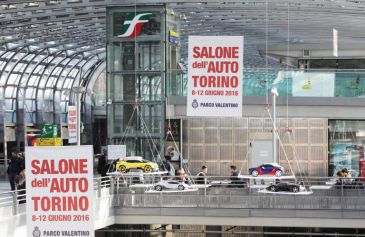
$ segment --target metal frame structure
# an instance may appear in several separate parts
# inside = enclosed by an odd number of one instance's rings
[[[50,1],[46,0],[38,1],[12,1],[1,1],[0,8],[0,79],[2,109],[0,113],[0,124],[1,130],[0,143],[4,144],[4,167],[6,168],[8,152],[7,141],[16,141],[16,149],[20,149],[26,141],[27,128],[34,127],[41,124],[59,124],[61,128],[67,123],[67,108],[69,103],[74,104],[75,95],[71,92],[71,88],[80,85],[92,89],[94,83],[89,83],[90,78],[99,78],[93,73],[102,73],[105,68],[105,13],[105,1]],[[82,112],[88,111],[83,117],[87,125],[85,131],[91,135],[91,112],[90,95],[85,93],[82,99],[89,102],[83,104]]]
[[[262,55],[274,50],[284,52],[290,47],[290,54],[281,53],[290,57],[302,57],[296,54],[304,49],[315,50],[332,50],[332,29],[336,28],[339,33],[340,43],[340,50],[349,50],[353,52],[362,48],[365,27],[362,23],[365,9],[364,1],[342,0],[329,0],[295,1],[283,0],[272,1],[266,0],[211,0],[207,1],[195,0],[126,0],[122,1],[110,0],[6,0],[0,2],[0,79],[2,107],[0,114],[0,143],[4,143],[4,152],[6,157],[6,141],[18,138],[17,144],[18,150],[26,133],[27,126],[33,126],[44,123],[66,123],[68,102],[74,103],[74,95],[69,91],[74,86],[86,86],[88,90],[93,86],[89,78],[98,78],[93,73],[101,73],[105,70],[106,20],[106,6],[126,6],[164,4],[181,14],[181,46],[182,58],[187,58],[187,35],[245,35],[245,56],[251,59],[245,61],[245,67],[285,67],[285,65]],[[83,100],[84,123],[88,124],[86,131],[91,132],[91,108],[89,96],[84,93]],[[346,57],[360,57],[361,53],[347,54]],[[10,139],[9,130],[16,134]],[[83,75],[79,76],[82,68]]]

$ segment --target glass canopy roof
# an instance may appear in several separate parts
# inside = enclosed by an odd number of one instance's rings
[[[283,67],[287,66],[263,54],[271,50],[282,51],[288,55],[290,50],[317,49],[332,50],[332,29],[336,28],[339,33],[339,48],[351,50],[362,49],[365,29],[365,5],[364,1],[346,0],[212,0],[207,1],[195,0],[182,1],[178,0],[40,0],[2,0],[0,4],[0,89],[4,105],[4,122],[12,124],[17,123],[17,110],[24,109],[24,122],[31,124],[52,123],[61,121],[65,122],[67,106],[73,95],[70,90],[73,86],[80,85],[92,87],[89,81],[103,71],[99,67],[105,67],[105,7],[114,5],[157,4],[165,4],[181,15],[181,44],[183,61],[187,59],[187,35],[245,35],[245,59],[245,68]]]
[[[1,76],[0,80],[1,94],[4,101],[4,123],[9,124],[17,123],[17,110],[24,109],[24,123],[29,124],[55,123],[66,122],[66,114],[68,103],[73,97],[71,87],[80,85],[88,86],[88,82],[96,71],[101,72],[97,68],[104,65],[105,57],[105,1],[45,1],[0,1],[0,23],[1,27],[0,44],[0,70]]]

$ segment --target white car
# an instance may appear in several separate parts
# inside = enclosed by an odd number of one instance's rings
[[[164,180],[159,182],[155,184],[154,185],[154,190],[158,191],[162,191],[164,189],[171,189],[184,190],[189,188],[190,187],[186,184],[185,183],[173,180]]]

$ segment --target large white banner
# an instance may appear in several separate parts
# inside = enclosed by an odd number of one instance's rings
[[[189,36],[189,53],[187,110],[187,116],[241,117],[242,117],[242,91],[243,69],[243,36]]]
[[[69,143],[77,143],[77,111],[76,106],[68,106],[68,127]]]
[[[26,167],[26,172],[27,176],[26,181],[26,194],[27,237],[41,236],[43,237],[50,236],[71,236],[94,237],[93,175],[93,155],[92,146],[65,146],[63,147],[25,147]]]

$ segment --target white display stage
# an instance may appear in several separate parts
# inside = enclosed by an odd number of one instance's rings
[[[253,189],[263,189],[267,187],[267,185],[250,185],[250,188]]]
[[[211,183],[209,184],[214,185],[226,185],[231,184],[231,181],[229,180],[214,180],[216,181],[211,181]]]
[[[153,186],[153,184],[133,184],[128,186],[130,187],[128,188],[152,188]]]
[[[328,181],[324,184],[329,185],[335,185],[336,183],[336,181]]]
[[[237,177],[241,179],[246,179],[250,180],[250,188],[264,188],[268,185],[255,184],[251,184],[254,183],[251,181],[255,181],[257,180],[258,182],[268,180],[272,180],[272,181],[276,180],[295,179],[297,178],[294,176],[282,176],[278,177],[274,176],[262,176],[254,177],[250,175],[241,175]],[[227,185],[231,184],[231,180],[216,180],[209,183],[212,185]]]
[[[239,175],[238,178],[248,179],[261,180],[274,180],[279,179],[277,180],[288,179],[296,179],[296,177],[294,176],[278,176],[280,177],[268,175],[263,175],[255,177],[251,175]]]
[[[208,188],[212,186],[213,185],[207,184],[191,184],[190,186],[193,188],[198,188],[196,189],[204,188]]]
[[[310,187],[311,189],[316,190],[328,190],[332,188],[334,186],[326,185],[314,185]]]
[[[151,172],[147,173],[148,172],[138,172],[130,171],[132,172],[123,173],[116,171],[107,173],[105,173],[109,176],[126,177],[135,177],[146,176],[161,175],[169,173],[166,171]]]
[[[157,191],[152,189],[150,190],[146,190],[145,193],[157,194],[160,193],[175,193],[190,192],[194,192],[198,191],[198,188],[188,188],[190,189],[178,190],[173,190],[165,189],[167,190]]]
[[[260,193],[269,194],[277,194],[292,195],[310,195],[314,193],[311,191],[302,191],[294,193],[295,192],[274,192],[264,189],[262,190],[257,191]]]

